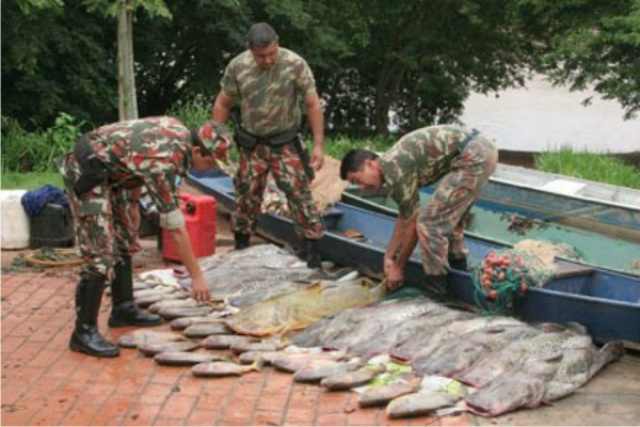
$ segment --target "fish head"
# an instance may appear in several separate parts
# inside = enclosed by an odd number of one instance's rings
[[[495,416],[509,412],[518,408],[526,407],[531,408],[539,406],[544,396],[546,390],[544,381],[540,379],[521,373],[516,373],[499,377],[481,389],[470,395],[465,399],[468,410],[476,414],[483,416]]]
[[[455,375],[456,379],[465,384],[475,387],[481,387],[488,383],[493,379],[512,369],[513,365],[511,359],[503,357],[500,354],[487,357],[475,364],[468,370],[459,375]]]
[[[430,375],[437,375],[450,377],[456,373],[461,371],[472,365],[477,360],[479,355],[483,353],[483,348],[475,343],[465,343],[463,348],[459,347],[454,351],[450,352],[447,356],[446,360],[442,361],[435,366],[427,369]]]

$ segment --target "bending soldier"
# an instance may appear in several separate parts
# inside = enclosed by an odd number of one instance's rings
[[[137,248],[137,231],[139,223],[138,202],[141,186],[145,185],[160,214],[160,226],[168,230],[181,260],[191,275],[193,297],[200,301],[210,300],[210,293],[191,247],[175,186],[177,177],[185,174],[191,169],[199,171],[213,169],[217,159],[226,159],[227,148],[232,138],[223,126],[211,122],[190,131],[178,120],[168,117],[155,117],[116,123],[100,127],[82,136],[73,152],[62,159],[61,169],[68,192],[71,208],[75,221],[77,243],[87,264],[82,268],[75,296],[77,318],[69,346],[73,350],[100,357],[116,357],[119,353],[118,347],[107,341],[99,334],[97,326],[98,313],[105,285],[111,282],[113,306],[108,326],[153,326],[163,322],[158,315],[141,312],[133,300],[131,255]]]
[[[399,204],[399,215],[384,257],[384,269],[387,286],[393,289],[404,280],[404,267],[418,240],[422,251],[422,261],[427,280],[423,288],[429,294],[438,298],[445,297],[447,268],[466,269],[467,250],[463,236],[465,226],[469,218],[472,205],[479,197],[498,161],[498,154],[495,144],[477,131],[451,125],[439,125],[416,130],[402,137],[393,147],[380,157],[369,150],[350,150],[343,159],[341,166],[341,178],[365,188],[379,189],[384,186],[387,192]],[[419,209],[419,188],[431,184],[439,180],[434,194],[424,206]]]
[[[221,89],[213,106],[213,120],[222,123],[226,122],[235,99],[240,100],[241,122],[237,124],[235,137],[240,151],[239,168],[234,180],[236,192],[236,206],[234,218],[235,249],[247,248],[259,214],[268,174],[272,173],[279,188],[286,194],[296,233],[303,240],[308,266],[321,267],[317,244],[324,230],[321,218],[312,198],[309,184],[313,177],[313,170],[319,170],[323,163],[323,116],[321,103],[316,90],[314,77],[306,61],[294,52],[279,47],[278,36],[271,26],[265,23],[259,23],[252,26],[247,37],[248,49],[233,59],[227,67],[221,82]],[[307,115],[313,134],[313,149],[309,165],[305,160],[306,154],[298,136],[301,119],[300,102],[306,105]]]

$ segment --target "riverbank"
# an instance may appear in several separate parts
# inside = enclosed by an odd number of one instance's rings
[[[538,152],[518,151],[501,149],[499,152],[499,162],[502,163],[514,166],[518,166],[528,168],[534,168],[535,165],[534,156],[542,153]],[[636,167],[640,171],[640,151],[632,151],[634,152],[622,153],[610,153],[606,155],[616,158],[631,166]]]

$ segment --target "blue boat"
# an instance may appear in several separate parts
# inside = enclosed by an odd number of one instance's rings
[[[633,241],[572,226],[561,220],[559,214],[552,215],[548,206],[545,211],[541,207],[550,196],[541,199],[530,192],[527,207],[510,199],[506,196],[522,191],[512,187],[498,198],[494,193],[495,184],[489,183],[471,210],[471,219],[467,225],[465,233],[468,237],[488,239],[503,245],[514,245],[525,239],[548,241],[555,244],[564,243],[573,249],[581,262],[596,267],[640,276],[640,242]],[[397,216],[397,204],[383,192],[362,191],[354,185],[342,192],[342,201],[355,206],[392,216]],[[420,203],[424,204],[433,195],[434,187],[422,187],[420,191]],[[570,200],[566,200],[566,206],[570,206]],[[591,209],[582,212],[595,212]]]
[[[601,343],[619,339],[640,344],[640,278],[633,276],[590,267],[583,264],[560,261],[561,267],[558,274],[543,287],[529,289],[522,298],[515,299],[513,307],[513,315],[526,321],[537,322],[577,322],[585,326],[596,342]],[[338,203],[324,215],[327,231],[320,243],[321,256],[338,264],[376,273],[381,272],[386,245],[392,234],[395,221],[392,217],[343,203]],[[204,177],[191,174],[188,178],[189,182],[207,194],[213,195],[217,200],[219,206],[228,211],[232,211],[234,206],[234,192],[232,180],[227,176]],[[261,214],[258,223],[258,232],[269,239],[284,244],[296,245],[298,242],[290,219],[279,215]],[[467,303],[475,303],[475,289],[469,272],[452,270],[449,277],[451,296]],[[467,237],[466,242],[469,249],[471,262],[481,260],[490,250],[505,247],[487,239]],[[419,285],[424,279],[418,248],[408,263],[406,270],[406,284]],[[346,238],[344,232],[348,230],[356,230],[366,238],[357,240]]]
[[[532,218],[540,218],[568,226],[590,231],[640,244],[640,190],[617,186],[508,165],[499,164],[483,191],[482,197],[487,204],[494,203],[508,206],[515,211]]]

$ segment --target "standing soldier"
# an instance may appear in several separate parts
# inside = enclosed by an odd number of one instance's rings
[[[404,136],[381,157],[368,150],[350,150],[343,159],[341,166],[341,178],[366,188],[378,189],[385,185],[388,194],[399,204],[399,215],[384,258],[384,270],[387,286],[392,289],[404,280],[404,267],[419,239],[422,252],[423,269],[428,277],[423,290],[442,299],[446,288],[446,276],[448,268],[467,269],[467,251],[463,235],[473,204],[477,199],[497,164],[498,154],[495,144],[477,131],[451,125],[439,125],[416,130]],[[429,185],[440,180],[433,196],[418,213],[420,187]]]
[[[77,318],[69,346],[73,350],[100,357],[114,357],[119,355],[118,347],[107,341],[99,334],[97,326],[98,313],[105,284],[111,282],[113,308],[108,322],[111,327],[132,326],[154,326],[163,322],[158,315],[142,313],[133,300],[131,255],[135,250],[140,215],[138,204],[142,185],[145,185],[160,214],[160,226],[168,231],[183,263],[191,275],[193,297],[200,301],[210,300],[210,293],[192,249],[176,191],[176,178],[185,174],[192,168],[198,171],[213,169],[217,159],[225,159],[231,137],[222,126],[215,123],[207,123],[190,131],[178,120],[168,117],[154,117],[116,123],[97,128],[81,137],[73,151],[62,159],[60,168],[66,185],[75,222],[77,242],[83,257],[88,263],[82,268],[75,296]]]
[[[294,52],[279,47],[278,36],[272,27],[264,22],[252,25],[247,37],[248,49],[233,59],[227,67],[221,82],[221,89],[213,106],[213,120],[220,123],[226,122],[235,99],[240,100],[241,122],[236,122],[235,138],[240,152],[239,168],[234,181],[236,192],[234,219],[235,249],[247,248],[259,214],[268,174],[271,171],[279,188],[286,194],[296,233],[304,242],[304,249],[309,267],[321,267],[318,249],[318,241],[322,236],[324,228],[318,211],[313,201],[309,186],[314,174],[323,165],[323,116],[321,103],[316,90],[314,77],[306,61]],[[299,137],[301,118],[300,105],[303,101],[306,106],[307,115],[313,134],[313,149],[310,161]]]

